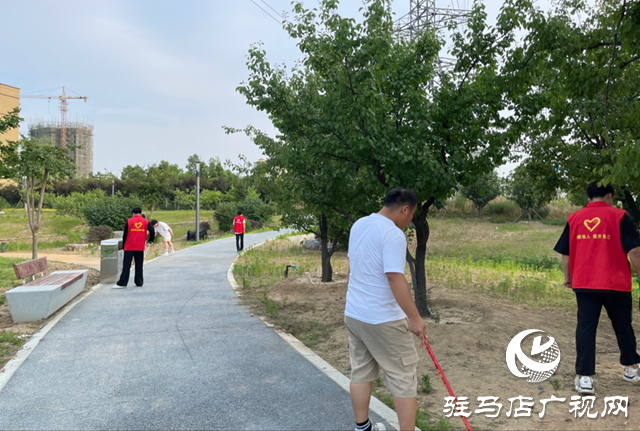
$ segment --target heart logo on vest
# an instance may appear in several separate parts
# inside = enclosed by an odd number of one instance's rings
[[[585,220],[584,223],[585,227],[591,232],[593,232],[601,222],[601,219],[597,217],[593,218],[595,219],[589,220]]]
[[[139,229],[140,227],[141,229],[142,223],[143,222],[137,222],[136,224],[135,222],[135,227]],[[599,218],[598,221],[599,223]]]

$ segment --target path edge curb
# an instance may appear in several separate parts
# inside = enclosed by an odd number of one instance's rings
[[[101,282],[85,291],[89,291],[85,295],[73,299],[68,303],[56,314],[54,318],[47,322],[37,330],[33,334],[26,343],[21,346],[12,359],[5,364],[0,370],[0,396],[3,392],[4,388],[18,369],[49,331],[69,312],[78,304],[98,289],[104,286]]]
[[[271,329],[303,357],[348,393],[350,393],[350,379],[336,369],[292,335],[276,328],[270,323],[260,316],[255,316],[260,318],[266,326]],[[371,396],[370,409],[386,421],[396,430],[400,429],[396,412],[383,403],[374,396]],[[240,287],[233,274],[233,269],[240,257],[238,254],[231,264],[227,272],[227,278],[237,296],[241,297]],[[261,243],[251,246],[247,250],[261,246],[272,240],[268,240]]]

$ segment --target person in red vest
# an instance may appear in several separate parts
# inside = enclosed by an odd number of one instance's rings
[[[571,214],[563,233],[554,249],[562,255],[565,276],[563,285],[575,291],[578,306],[576,336],[576,368],[575,388],[581,394],[591,394],[595,393],[592,377],[595,373],[596,355],[596,334],[602,306],[606,309],[615,333],[620,351],[620,363],[625,366],[623,379],[628,382],[640,381],[638,366],[640,358],[637,352],[636,338],[632,326],[632,275],[629,260],[640,274],[640,238],[632,220],[626,212],[613,206],[614,188],[610,185],[598,187],[597,182],[592,182],[587,186],[588,205],[583,209]]]
[[[239,252],[243,250],[244,243],[244,239],[245,225],[246,221],[243,215],[243,211],[238,211],[238,216],[234,218],[234,230],[236,237],[236,243],[237,251]]]
[[[155,232],[153,227],[146,218],[143,217],[141,208],[134,208],[132,211],[132,218],[128,219],[124,229],[123,239],[124,251],[123,269],[119,281],[112,287],[116,289],[126,288],[129,278],[132,261],[135,258],[135,274],[134,281],[136,286],[142,287],[144,282],[143,275],[143,267],[144,255],[147,239],[147,231],[149,234],[149,243],[153,243],[155,236]]]

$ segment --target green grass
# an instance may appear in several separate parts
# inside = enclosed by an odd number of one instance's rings
[[[22,338],[12,332],[6,331],[0,331],[0,367],[1,369],[4,365],[22,345],[26,340],[26,338]]]
[[[16,279],[15,273],[13,267],[13,265],[24,261],[26,259],[20,259],[8,258],[0,257],[0,291],[6,290],[14,287],[22,283],[21,281]]]

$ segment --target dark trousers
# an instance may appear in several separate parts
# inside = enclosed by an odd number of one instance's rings
[[[611,321],[617,340],[620,353],[620,364],[627,366],[640,363],[640,357],[636,350],[636,340],[632,324],[632,296],[630,292],[617,292],[613,291],[604,293],[590,292],[586,293],[580,292],[575,292],[577,300],[578,310],[577,316],[576,343],[577,356],[576,361],[576,374],[590,376],[595,375],[596,351],[596,334],[602,306],[604,306]]]
[[[238,251],[239,251],[243,250],[244,242],[244,233],[239,233],[241,234],[236,233],[236,246]]]
[[[116,283],[121,286],[127,286],[129,278],[132,260],[135,259],[135,272],[134,281],[136,286],[143,286],[144,281],[143,277],[143,273],[144,251],[126,251],[125,249],[124,254],[123,265],[123,269],[119,281]]]

